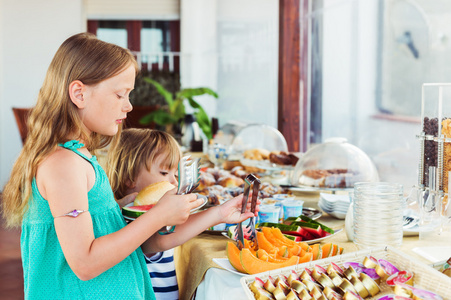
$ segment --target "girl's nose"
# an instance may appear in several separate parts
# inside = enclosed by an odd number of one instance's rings
[[[130,101],[130,99],[127,99],[127,100],[124,105],[123,109],[125,112],[129,112],[132,111],[133,107]]]

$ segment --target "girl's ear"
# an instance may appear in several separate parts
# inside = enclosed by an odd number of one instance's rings
[[[72,102],[80,109],[85,107],[86,103],[86,102],[83,97],[84,85],[81,81],[77,80],[74,81],[69,84],[69,95]]]

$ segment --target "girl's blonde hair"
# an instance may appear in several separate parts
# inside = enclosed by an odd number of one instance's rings
[[[181,150],[176,140],[170,134],[158,130],[131,128],[122,131],[119,142],[108,150],[107,170],[107,174],[116,199],[120,199],[127,195],[128,184],[135,183],[136,177],[141,168],[145,167],[147,171],[150,171],[157,157],[163,156],[163,167],[169,169],[176,168],[181,158]]]
[[[99,40],[95,35],[88,33],[81,33],[70,37],[60,46],[51,62],[38,96],[37,102],[30,115],[27,122],[28,132],[26,142],[19,156],[12,169],[10,178],[3,190],[3,197],[2,212],[8,226],[16,226],[20,225],[30,197],[32,180],[36,174],[38,165],[51,153],[57,148],[58,143],[63,143],[67,141],[69,136],[74,136],[83,141],[89,150],[94,150],[108,145],[113,138],[95,133],[89,134],[82,126],[83,122],[79,116],[77,107],[71,102],[68,89],[71,82],[78,80],[87,85],[95,85],[118,74],[131,65],[135,66],[137,75],[138,67],[135,59],[130,51],[119,46]]]

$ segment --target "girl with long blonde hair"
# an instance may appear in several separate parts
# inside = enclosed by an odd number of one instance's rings
[[[191,209],[198,207],[203,201],[194,195],[176,195],[175,189],[166,193],[153,208],[126,226],[106,175],[91,152],[110,143],[113,137],[120,133],[122,124],[127,114],[132,108],[129,98],[138,70],[137,64],[131,52],[118,46],[98,40],[93,34],[81,33],[69,38],[60,46],[51,62],[34,108],[29,118],[28,125],[29,132],[23,149],[13,167],[10,178],[3,190],[2,214],[9,226],[21,226],[21,251],[24,276],[25,299],[155,299],[141,248],[148,254],[170,249],[169,236],[154,234],[163,227],[182,224],[188,219]],[[253,215],[249,212],[242,214],[237,206],[219,212],[225,214],[204,222],[220,222],[224,220],[241,221]]]

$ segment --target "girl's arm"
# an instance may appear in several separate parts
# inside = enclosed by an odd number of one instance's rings
[[[67,217],[57,217],[75,209],[84,210],[89,210],[87,194],[94,184],[95,180],[95,174],[91,165],[73,153],[66,150],[57,150],[40,165],[36,176],[39,190],[44,198],[48,200],[51,212],[54,217],[55,230],[64,255],[70,267],[81,280],[88,280],[93,278],[117,264],[133,252],[145,241],[163,226],[183,224],[189,216],[189,211],[202,203],[194,195],[175,196],[175,191],[168,192],[161,204],[157,204],[154,208],[121,230],[98,238],[94,236],[92,220],[89,212],[82,213],[77,218]]]
[[[208,228],[221,223],[239,223],[255,215],[256,216],[258,212],[258,204],[255,213],[250,212],[250,201],[248,201],[246,212],[241,214],[242,199],[243,195],[240,195],[222,204],[189,216],[188,220],[183,225],[177,225],[174,233],[166,235],[155,234],[144,243],[142,247],[144,253],[153,253],[162,251],[173,248],[184,243],[193,237],[196,236]]]

